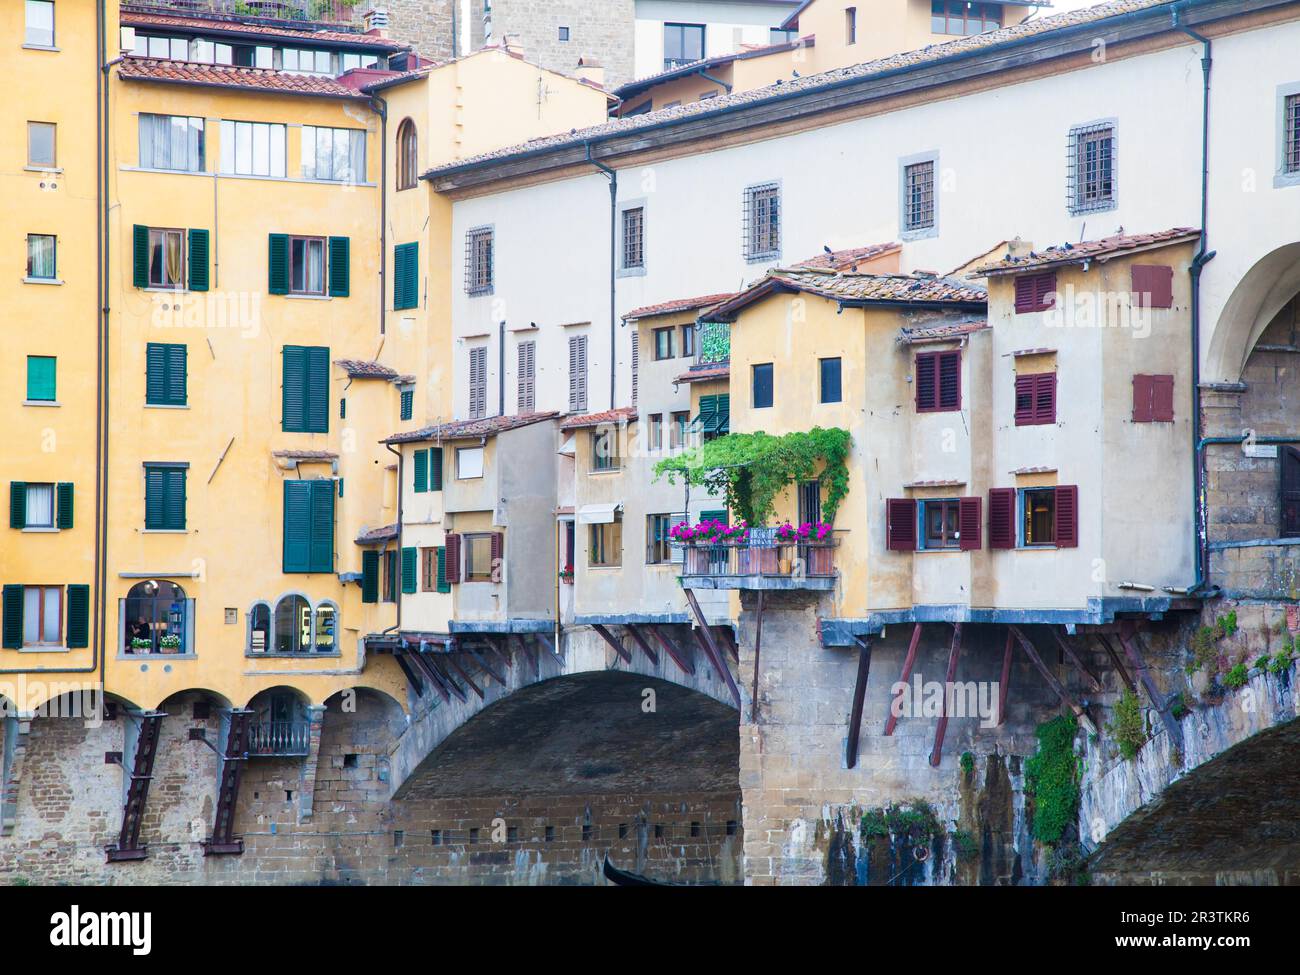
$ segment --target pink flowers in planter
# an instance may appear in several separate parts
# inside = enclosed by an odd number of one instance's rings
[[[829,523],[817,522],[805,522],[796,527],[788,521],[776,527],[775,538],[779,543],[818,542],[824,542],[829,538],[833,530],[833,526]]]
[[[686,545],[709,545],[727,543],[742,543],[747,541],[749,528],[746,522],[742,521],[735,525],[729,525],[717,519],[706,519],[694,525],[684,521],[672,526],[669,531],[670,539],[677,544]]]

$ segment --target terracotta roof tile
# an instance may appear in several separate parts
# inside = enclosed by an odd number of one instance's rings
[[[398,524],[393,524],[364,530],[358,534],[355,540],[356,544],[370,544],[394,539],[398,537]]]
[[[773,269],[766,276],[715,309],[719,318],[730,318],[752,302],[773,293],[788,292],[809,293],[832,300],[855,304],[862,303],[940,305],[981,304],[987,302],[987,291],[982,287],[951,279],[925,275],[846,273],[813,270]]]
[[[375,361],[341,359],[334,360],[334,364],[344,370],[350,378],[367,378],[394,379],[398,377],[396,370]]]
[[[899,342],[909,344],[924,344],[928,342],[947,341],[991,328],[985,320],[972,320],[963,322],[949,323],[925,327],[902,328],[898,337]]]
[[[902,245],[897,242],[889,242],[860,247],[825,252],[814,257],[793,265],[794,269],[822,269],[840,271],[851,271],[861,264],[882,256],[901,250]]]
[[[699,382],[729,378],[730,373],[729,365],[710,365],[705,367],[694,368],[678,376],[673,380],[673,384]]]
[[[398,443],[453,440],[458,439],[474,439],[492,436],[540,422],[555,419],[559,414],[555,412],[545,412],[491,417],[481,419],[454,421],[425,427],[418,430],[394,434],[380,442],[387,443]]]
[[[623,315],[623,319],[628,321],[645,318],[710,307],[733,297],[735,293],[719,293],[689,298],[681,298],[641,307],[633,310]]]
[[[1032,20],[1012,26],[870,61],[781,82],[776,84],[631,116],[495,150],[430,169],[424,175],[431,177],[539,151],[569,146],[646,129],[685,118],[727,112],[739,106],[793,93],[810,92],[843,83],[985,50],[1057,30],[1081,26],[1151,8],[1169,5],[1173,0],[1113,0],[1109,2]]]
[[[215,86],[261,92],[353,99],[361,99],[367,97],[356,89],[342,84],[334,79],[289,73],[266,69],[224,66],[139,57],[128,55],[120,63],[119,72],[122,79],[203,86]]]
[[[704,58],[629,82],[614,90],[614,94],[626,101],[655,86],[671,80],[687,77],[701,71],[710,71],[738,60],[744,60],[797,49],[815,46],[815,37],[810,35],[802,38],[765,45],[743,45],[740,51]]]
[[[233,19],[188,16],[123,9],[120,15],[120,25],[141,28],[169,29],[198,34],[239,34],[288,40],[303,43],[343,44],[389,51],[407,50],[411,45],[386,37],[341,29],[342,24],[323,29],[315,24],[297,28],[287,25],[251,23]]]
[[[1014,273],[1028,269],[1072,264],[1093,261],[1103,262],[1116,256],[1197,239],[1201,232],[1194,228],[1181,227],[1145,234],[1118,234],[1093,240],[1050,247],[1040,251],[1031,251],[1019,256],[1008,254],[1001,259],[974,269],[968,277]]]
[[[637,417],[637,411],[635,407],[624,407],[578,416],[570,416],[561,421],[560,426],[562,430],[569,430],[599,426],[605,424],[614,424],[635,421]]]

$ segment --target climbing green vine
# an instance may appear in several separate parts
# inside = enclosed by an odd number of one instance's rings
[[[819,477],[826,490],[824,518],[833,522],[838,507],[849,490],[847,463],[851,441],[849,433],[844,429],[816,427],[809,431],[775,436],[761,432],[728,434],[658,462],[655,468],[655,479],[665,477],[672,484],[682,477],[691,485],[704,487],[723,496],[733,513],[752,525],[762,524],[773,512],[774,501],[779,493],[792,483]]]
[[[1080,795],[1077,760],[1072,748],[1078,724],[1073,715],[1062,715],[1037,726],[1035,733],[1039,743],[1039,750],[1025,762],[1026,788],[1034,797],[1033,835],[1040,843],[1057,844],[1077,818]]]

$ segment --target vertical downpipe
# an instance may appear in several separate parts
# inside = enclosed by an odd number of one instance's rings
[[[617,408],[616,393],[616,270],[617,242],[617,174],[615,170],[592,157],[590,142],[584,144],[587,161],[604,173],[609,180],[610,198],[610,240],[609,263],[609,324],[610,350],[610,409]]]

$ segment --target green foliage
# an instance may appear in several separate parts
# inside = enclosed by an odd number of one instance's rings
[[[1230,637],[1236,634],[1238,627],[1237,613],[1234,609],[1227,614],[1217,617],[1216,620],[1215,629],[1220,637]]]
[[[1269,654],[1264,654],[1256,659],[1253,666],[1255,668],[1262,669],[1266,667],[1270,659]]]
[[[1189,672],[1208,669],[1212,673],[1217,672],[1217,650],[1215,644],[1217,637],[1216,629],[1209,626],[1202,626],[1194,634],[1191,641],[1193,656],[1193,662]]]
[[[1249,676],[1248,669],[1244,663],[1239,663],[1234,666],[1223,676],[1222,681],[1225,687],[1236,691],[1248,682]]]
[[[761,432],[728,434],[656,463],[655,478],[665,477],[672,484],[681,476],[691,485],[702,486],[725,497],[728,507],[750,525],[760,525],[772,514],[776,497],[790,484],[819,477],[827,489],[823,515],[828,522],[833,522],[838,507],[848,492],[847,460],[851,442],[850,434],[844,429],[815,427],[810,431],[774,436]]]
[[[1078,722],[1073,715],[1061,715],[1038,726],[1035,732],[1039,742],[1039,750],[1025,761],[1026,790],[1035,797],[1033,836],[1042,843],[1056,844],[1076,820],[1080,794],[1078,778],[1078,764],[1072,749]]]
[[[888,836],[888,828],[884,811],[880,808],[868,810],[863,814],[860,826],[860,836],[864,839]]]
[[[1086,886],[1091,882],[1087,869],[1086,856],[1080,843],[1072,841],[1060,845],[1054,848],[1047,864],[1049,876],[1053,879],[1063,880],[1081,886]]]
[[[864,812],[860,825],[860,834],[863,839],[889,836],[900,842],[913,846],[928,844],[941,833],[941,828],[932,806],[923,800],[914,799],[903,804],[893,803],[883,808],[870,809]]]
[[[975,767],[975,758],[972,752],[966,751],[960,757],[960,766],[963,772],[968,775],[973,774]]]
[[[1172,715],[1176,720],[1180,720],[1188,715],[1191,712],[1181,691],[1176,693],[1170,703],[1170,710]]]
[[[958,830],[953,833],[951,838],[956,858],[960,862],[967,862],[979,855],[979,844],[969,831]]]
[[[1107,732],[1116,740],[1122,756],[1127,760],[1133,760],[1147,739],[1147,731],[1145,721],[1140,704],[1136,695],[1131,689],[1126,689],[1114,708],[1113,719],[1106,727]]]
[[[1295,655],[1294,641],[1290,646],[1285,646],[1272,657],[1267,665],[1267,669],[1274,674],[1279,674],[1286,670],[1290,667]]]

